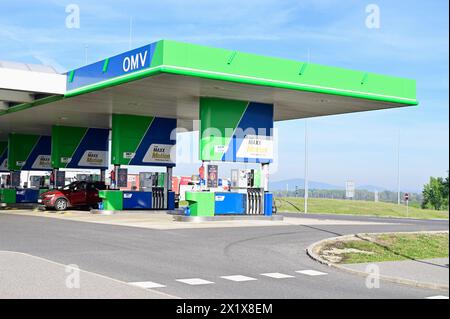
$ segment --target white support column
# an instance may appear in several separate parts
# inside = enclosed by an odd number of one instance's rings
[[[397,148],[397,205],[400,205],[401,203],[401,195],[400,176],[400,131],[398,131]]]
[[[53,185],[52,185],[55,190],[57,187],[57,182],[58,168],[53,168],[52,172],[53,178]]]
[[[100,172],[100,181],[104,183],[106,179],[106,171],[105,169],[101,169]]]
[[[207,182],[208,178],[208,174],[207,167],[209,162],[205,161],[202,161],[203,172],[204,178],[203,178],[205,182],[204,186],[201,186],[200,189],[202,190],[206,190],[208,189]]]
[[[260,213],[260,214],[264,215],[265,207],[265,192],[266,194],[269,190],[269,163],[263,163],[261,164],[262,178],[262,186],[263,190],[261,194]]]
[[[13,171],[10,171],[9,174],[9,183],[7,183],[7,188],[13,188],[12,185]]]
[[[119,189],[117,185],[118,175],[118,171],[120,167],[120,165],[114,165],[114,180],[111,180],[111,183],[113,183],[113,185],[112,189]]]
[[[173,168],[171,167],[166,167],[166,178],[164,190],[165,206],[167,210],[169,206],[169,199],[168,194],[172,189],[172,182]]]
[[[262,185],[263,187],[265,192],[268,192],[269,190],[269,163],[262,163],[261,166],[263,181]]]
[[[166,169],[167,175],[166,186],[168,191],[171,191],[172,189],[172,184],[173,168],[171,167],[167,167],[167,171]]]
[[[304,214],[308,213],[308,197],[309,193],[308,176],[308,129],[307,120],[305,120],[305,154],[304,179]]]

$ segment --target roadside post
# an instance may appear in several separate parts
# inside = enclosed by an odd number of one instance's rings
[[[405,193],[404,195],[404,199],[406,203],[406,209],[407,217],[409,217],[409,193]]]

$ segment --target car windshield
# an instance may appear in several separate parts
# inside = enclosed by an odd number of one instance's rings
[[[106,189],[106,188],[105,184],[101,182],[91,183],[87,183],[83,181],[82,182],[78,181],[75,181],[63,187],[62,190],[67,190],[71,191],[78,190],[86,189],[91,190],[96,190],[94,189],[101,190]]]
[[[64,190],[70,190],[74,188],[76,186],[77,182],[73,182],[67,185],[62,188]]]
[[[86,183],[77,181],[75,182],[70,183],[72,184],[67,185],[62,188],[64,190],[77,190],[82,189],[85,184]]]

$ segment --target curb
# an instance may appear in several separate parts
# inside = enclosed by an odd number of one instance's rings
[[[337,264],[328,261],[319,256],[316,252],[317,249],[326,243],[329,243],[338,240],[361,239],[357,237],[364,234],[353,234],[349,235],[341,236],[329,238],[316,242],[310,245],[306,248],[306,252],[309,257],[318,262],[331,268],[341,270],[350,273],[365,277],[366,277],[372,274],[366,272],[353,269]],[[407,279],[399,277],[395,277],[382,275],[379,275],[379,278],[384,281],[406,285],[420,288],[449,291],[449,286],[447,285],[438,284]],[[432,231],[430,232],[403,232],[406,233],[448,233],[448,231]],[[374,233],[364,233],[365,235],[376,234]],[[376,233],[377,234],[385,234],[383,233]]]
[[[346,214],[335,214],[321,213],[317,213],[311,212],[311,214],[315,215],[319,215],[322,217],[331,216],[329,217],[337,216],[350,217],[354,217],[358,218],[360,217],[364,218],[379,219],[390,219],[405,220],[406,222],[413,221],[421,221],[425,222],[430,221],[449,221],[449,219],[447,218],[420,218],[416,217],[398,216],[382,216],[368,215]],[[303,212],[292,212],[286,211],[284,212],[278,212],[278,215],[279,214],[305,215],[304,214]],[[446,212],[442,211],[442,212],[447,213],[449,212]]]
[[[192,223],[201,222],[209,222],[232,221],[282,221],[284,216],[278,215],[267,216],[261,215],[241,215],[237,216],[237,215],[203,216],[194,216],[174,215],[173,220],[180,222],[194,222]]]
[[[145,210],[141,210],[137,209],[135,210],[109,210],[91,209],[88,213],[96,215],[125,215],[129,214],[138,213],[159,214],[179,215],[179,214],[177,209],[173,210],[161,210],[157,209],[149,210],[151,209]]]
[[[8,211],[9,210],[32,210],[36,209],[39,205],[36,203],[13,203],[15,204],[0,203],[0,210]]]

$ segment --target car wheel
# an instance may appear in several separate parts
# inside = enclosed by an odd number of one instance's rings
[[[55,205],[54,205],[56,210],[59,211],[63,211],[67,209],[68,204],[67,200],[63,198],[60,198],[55,201]]]

